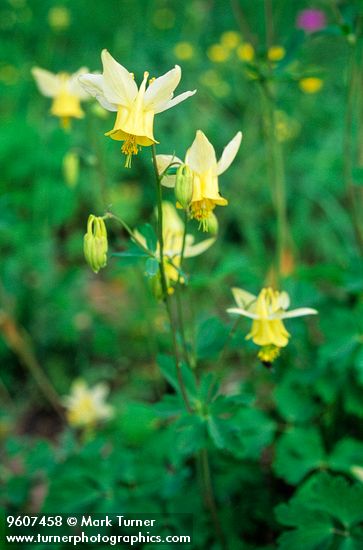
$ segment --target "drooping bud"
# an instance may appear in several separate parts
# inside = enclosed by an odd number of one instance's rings
[[[176,200],[183,209],[186,210],[188,209],[192,199],[193,193],[193,175],[191,169],[186,165],[181,165],[177,170],[176,174],[175,191]]]
[[[63,159],[63,166],[62,164],[64,178],[67,185],[72,188],[76,186],[79,176],[79,168],[80,162],[79,155],[74,151],[70,151],[66,153]]]
[[[88,219],[87,228],[87,232],[84,238],[84,252],[85,258],[92,270],[96,273],[107,264],[107,257],[108,243],[106,226],[102,217],[97,217],[91,214]]]
[[[219,226],[217,217],[216,216],[212,211],[206,221],[207,223],[207,225],[206,230],[214,236],[216,236],[218,233]]]

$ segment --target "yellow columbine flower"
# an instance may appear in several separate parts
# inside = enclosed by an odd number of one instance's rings
[[[230,49],[221,44],[213,44],[208,48],[207,53],[208,56],[211,61],[216,63],[220,63],[226,61],[230,56]]]
[[[273,46],[271,46],[268,50],[267,55],[268,59],[273,62],[277,62],[281,60],[285,57],[286,53],[286,51],[284,47],[277,45]]]
[[[255,56],[255,51],[251,43],[245,43],[238,46],[238,47],[236,51],[238,58],[242,60],[242,61],[249,62],[253,61],[253,60]]]
[[[164,245],[163,249],[165,274],[167,279],[169,292],[173,292],[172,285],[178,281],[185,282],[180,278],[178,270],[181,262],[181,254],[183,243],[183,238],[185,226],[183,222],[180,218],[173,204],[167,201],[163,201],[162,205],[163,215],[163,237]],[[194,236],[187,234],[184,251],[184,258],[189,258],[197,256],[206,251],[209,247],[213,245],[216,239],[212,238],[206,239],[194,245]],[[134,232],[136,239],[146,247],[146,240],[137,230]],[[158,243],[155,257],[160,258],[160,250]]]
[[[31,71],[39,90],[44,96],[53,98],[50,112],[53,115],[60,118],[63,128],[69,128],[71,118],[84,118],[84,113],[79,102],[89,100],[89,96],[80,85],[78,80],[81,75],[87,73],[88,69],[83,67],[73,74],[64,73],[54,74],[46,70],[36,67]]]
[[[121,149],[126,156],[126,167],[130,167],[132,156],[137,154],[141,146],[149,146],[156,143],[153,133],[154,116],[176,105],[194,94],[197,90],[185,92],[174,98],[173,93],[181,78],[181,70],[178,65],[163,76],[150,80],[148,87],[149,73],[145,72],[142,82],[139,88],[135,82],[133,74],[121,65],[111,56],[107,50],[103,50],[101,56],[103,67],[103,75],[97,75],[89,74],[81,76],[79,80],[84,89],[96,98],[105,109],[117,112],[114,128],[105,134],[115,140],[119,140],[124,142]]]
[[[194,46],[189,42],[183,41],[185,42],[180,42],[175,45],[174,48],[174,53],[177,58],[181,60],[187,60],[191,59],[194,55]]]
[[[221,38],[220,40],[222,45],[230,49],[233,49],[237,47],[241,40],[241,34],[235,31],[227,31],[223,33],[222,32]]]
[[[95,425],[100,421],[109,419],[113,414],[113,410],[111,406],[105,403],[105,400],[109,391],[106,385],[101,383],[89,388],[84,380],[77,380],[72,385],[70,395],[63,397],[63,403],[66,409],[67,420],[71,426],[83,428],[87,427],[91,427]]]
[[[261,347],[258,356],[264,364],[269,365],[275,360],[279,353],[280,349],[286,347],[288,343],[290,335],[284,326],[283,319],[315,314],[318,312],[314,309],[308,308],[303,308],[287,311],[290,304],[288,293],[276,291],[271,288],[263,288],[257,297],[248,292],[238,288],[233,288],[232,291],[238,308],[228,308],[228,312],[247,317],[253,320],[252,325],[252,329],[246,337],[246,339],[251,339],[257,345]]]
[[[314,94],[320,91],[323,86],[323,80],[317,77],[305,77],[307,78],[302,78],[299,82],[299,86],[301,90],[305,93],[310,94]]]
[[[165,155],[158,155],[157,159],[159,172],[162,172],[167,166],[171,162],[187,165],[191,169],[193,177],[193,194],[190,206],[190,213],[191,217],[199,221],[204,231],[208,230],[208,219],[216,206],[225,206],[229,202],[219,194],[218,176],[227,170],[233,161],[239,149],[243,134],[239,131],[225,148],[221,157],[217,163],[214,147],[202,131],[198,129],[194,142],[187,151],[184,163],[175,156]],[[173,187],[175,184],[175,176],[168,176],[162,179],[162,184],[168,187]]]

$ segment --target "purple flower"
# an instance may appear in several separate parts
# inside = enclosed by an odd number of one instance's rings
[[[314,9],[307,9],[299,12],[297,19],[297,28],[302,29],[308,33],[312,33],[318,31],[322,29],[326,26],[326,17],[324,12],[320,10]]]

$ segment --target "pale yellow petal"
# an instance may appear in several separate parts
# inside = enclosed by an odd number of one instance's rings
[[[111,103],[128,106],[133,102],[138,92],[138,88],[131,73],[114,59],[107,50],[103,50],[101,56],[103,65],[104,87],[104,92],[107,100]]]
[[[217,164],[217,174],[219,175],[226,171],[229,167],[235,158],[240,146],[242,139],[242,132],[239,131],[224,149],[221,157]]]
[[[216,164],[216,160],[215,151],[213,146],[202,131],[198,130],[195,138],[191,146],[187,151],[185,163],[190,166],[190,168],[198,174],[201,174],[215,168]]]
[[[49,97],[55,97],[59,92],[61,88],[61,81],[58,75],[52,73],[46,70],[42,69],[38,67],[34,67],[31,71],[36,83],[39,90],[44,96]]]
[[[145,109],[150,109],[158,113],[158,107],[164,104],[172,98],[174,90],[179,84],[181,77],[181,69],[177,64],[175,68],[169,71],[161,77],[157,78],[150,84],[145,93],[144,100]]]
[[[106,99],[103,86],[104,84],[104,79],[102,75],[87,74],[79,77],[79,81],[84,90],[97,99],[101,106],[107,110],[115,112],[118,108],[117,105],[111,103]]]
[[[198,256],[204,252],[209,248],[216,242],[216,238],[211,238],[192,245],[186,245],[184,255],[186,258]]]
[[[167,101],[167,102],[158,105],[155,111],[156,114],[167,110],[175,106],[186,99],[192,96],[196,93],[197,89],[192,91],[188,91],[180,94],[174,98]]]

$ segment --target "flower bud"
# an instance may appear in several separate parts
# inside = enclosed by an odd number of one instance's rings
[[[92,270],[96,273],[107,264],[107,252],[108,248],[107,231],[103,218],[90,215],[88,219],[87,232],[84,238],[84,252],[85,258]]]
[[[206,230],[214,236],[216,236],[218,233],[219,226],[217,217],[216,216],[213,212],[211,212],[206,221],[207,222],[206,229]]]
[[[79,166],[80,162],[79,155],[74,151],[70,151],[66,153],[63,159],[63,173],[66,184],[71,188],[75,187],[78,181],[79,175]]]
[[[175,193],[176,199],[182,208],[186,210],[189,206],[191,202],[193,194],[193,175],[191,169],[186,165],[182,165],[177,169],[176,176],[175,189]]]

